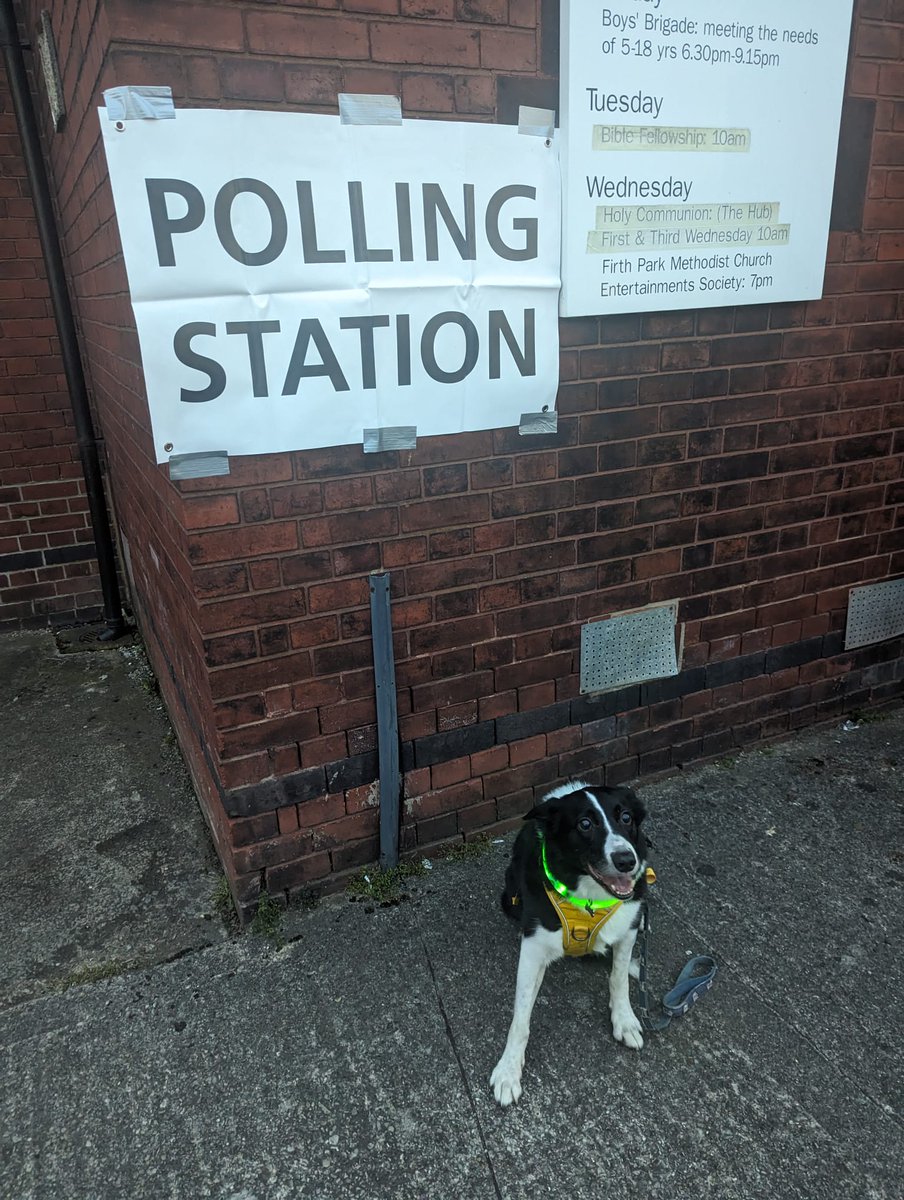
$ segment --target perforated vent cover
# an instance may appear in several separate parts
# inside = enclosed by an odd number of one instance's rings
[[[850,593],[845,645],[847,649],[875,643],[904,634],[904,578],[854,589]]]
[[[584,626],[581,631],[580,687],[582,692],[599,692],[639,682],[676,675],[678,671],[676,644],[677,603],[673,603],[615,616]]]

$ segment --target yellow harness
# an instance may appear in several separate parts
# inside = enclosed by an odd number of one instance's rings
[[[546,894],[556,911],[562,927],[564,952],[568,956],[583,956],[592,952],[596,938],[603,927],[618,911],[624,903],[613,897],[613,903],[602,909],[595,909],[576,904],[564,899],[551,888],[546,888]],[[654,883],[656,878],[655,873],[650,867],[645,870],[645,878],[648,884]]]

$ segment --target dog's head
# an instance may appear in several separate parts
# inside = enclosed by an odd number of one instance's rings
[[[643,804],[633,791],[626,787],[593,787],[577,781],[551,791],[524,819],[536,821],[544,838],[551,870],[571,886],[575,884],[567,878],[588,875],[613,896],[623,900],[631,898],[643,876],[646,863],[646,844],[641,827],[646,814]]]

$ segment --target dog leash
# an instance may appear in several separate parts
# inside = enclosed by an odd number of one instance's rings
[[[638,980],[640,1018],[643,1028],[649,1032],[657,1032],[665,1030],[674,1018],[682,1015],[712,987],[717,970],[715,959],[706,955],[698,955],[691,958],[681,971],[674,986],[663,996],[662,1005],[665,1015],[658,1017],[651,1015],[647,985],[647,956],[650,927],[648,901],[643,902],[639,940]]]

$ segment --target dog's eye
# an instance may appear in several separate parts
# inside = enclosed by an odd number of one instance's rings
[[[625,810],[621,812],[619,819],[620,823],[627,826],[632,823],[632,815],[629,810]]]
[[[591,831],[593,822],[588,817],[584,817],[578,821],[578,827],[581,831],[586,833]]]

